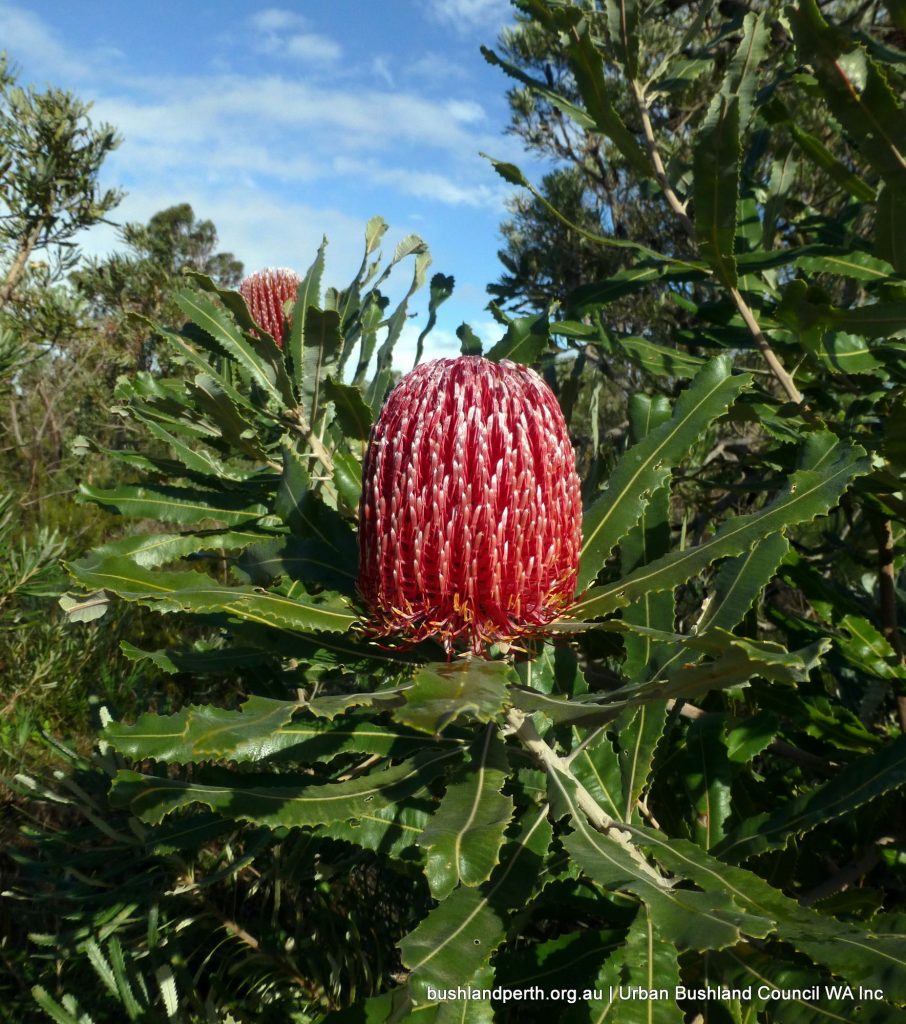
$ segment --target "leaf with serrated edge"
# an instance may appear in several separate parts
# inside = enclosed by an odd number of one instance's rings
[[[299,703],[254,696],[242,703],[240,711],[191,705],[171,715],[144,714],[131,726],[113,722],[104,729],[103,736],[115,749],[135,760],[153,759],[170,763],[185,763],[214,760],[261,761],[287,754],[293,762],[306,763],[348,752],[380,754],[399,757],[412,755],[427,745],[462,746],[463,740],[445,737],[434,740],[398,727],[380,725],[366,718],[349,715],[337,722],[314,719],[292,720],[302,708]]]
[[[505,830],[513,813],[513,800],[500,792],[507,777],[506,754],[494,727],[489,725],[475,747],[473,759],[450,783],[438,809],[431,819],[418,843],[426,853],[426,874],[433,898],[444,900],[458,884],[474,887],[487,880],[497,864]]]
[[[353,819],[382,807],[388,807],[423,790],[432,779],[462,758],[464,752],[459,747],[425,751],[395,767],[373,770],[369,775],[332,783],[299,785],[288,775],[273,776],[265,786],[259,777],[251,779],[240,774],[229,776],[236,780],[227,785],[211,785],[157,777],[121,770],[114,780],[113,800],[147,822],[155,825],[175,811],[193,804],[202,804],[229,817],[270,826],[312,826]]]
[[[721,357],[705,365],[677,401],[672,418],[651,431],[644,440],[627,450],[610,476],[607,487],[583,515],[583,541],[577,590],[581,591],[594,579],[615,546],[638,520],[651,492],[666,482],[670,474],[670,468],[682,459],[711,423],[726,411],[743,388],[748,386],[751,378],[747,374],[731,377],[729,359]]]
[[[737,268],[734,254],[736,234],[740,168],[740,110],[738,97],[720,94],[715,96],[704,122],[696,137],[694,154],[695,233],[701,252],[726,286],[732,288],[737,285]]]
[[[317,630],[343,632],[355,622],[357,617],[344,602],[335,597],[315,603],[243,586],[229,587],[218,583],[207,575],[191,571],[165,572],[146,569],[125,558],[96,559],[90,556],[67,566],[72,575],[88,588],[109,590],[126,600],[145,604],[162,612],[185,611],[200,613],[220,612],[268,627],[298,632]]]
[[[520,835],[505,847],[500,864],[489,882],[479,889],[461,887],[429,913],[400,943],[403,963],[411,972],[409,983],[413,1002],[417,1005],[428,1001],[427,990],[429,986],[436,989],[455,988],[487,961],[505,936],[503,922],[495,908],[499,901],[508,907],[514,905],[507,890],[511,877],[521,882],[529,876],[541,856],[532,841],[537,837],[542,838],[545,851],[550,840],[550,828],[547,822],[548,809],[545,805],[534,819],[528,819]]]
[[[883,990],[889,999],[906,1002],[906,935],[885,933],[843,922],[801,906],[754,873],[717,859],[686,840],[669,839],[659,832],[640,826],[625,826],[637,842],[667,869],[694,882],[707,892],[726,894],[748,912],[772,919],[770,931],[843,977],[861,983],[872,983]]]
[[[251,501],[241,493],[231,494],[192,488],[164,486],[122,486],[110,489],[96,488],[86,484],[80,484],[80,500],[90,501],[102,506],[115,509],[120,515],[186,524],[219,522],[229,526],[241,526],[266,521],[267,509],[261,504]]]
[[[725,894],[714,892],[698,892],[677,888],[648,864],[623,833],[613,829],[606,835],[591,827],[575,800],[574,783],[556,769],[549,772],[552,801],[558,813],[570,813],[574,831],[562,840],[564,846],[579,866],[599,885],[633,894],[650,906],[664,934],[669,934],[679,949],[714,949],[737,944],[744,933],[757,938],[768,933],[771,925],[770,919],[745,912]]]
[[[614,954],[622,966],[613,1007],[613,1024],[681,1024],[686,1017],[672,996],[680,982],[676,947],[661,930],[660,923],[649,905],[643,903],[626,937],[625,944]],[[634,998],[620,999],[620,991],[639,989],[649,992],[665,990],[670,994],[667,1000],[658,998],[644,999]]]
[[[785,846],[789,839],[846,814],[892,790],[906,785],[906,736],[899,736],[876,751],[853,760],[828,781],[801,794],[772,812],[767,812],[745,820],[711,851],[715,856],[737,863],[767,850]]]
[[[719,527],[713,538],[685,551],[675,551],[616,582],[594,588],[570,610],[574,618],[599,616],[627,605],[647,592],[678,586],[719,558],[743,554],[757,541],[777,532],[825,514],[836,502],[855,476],[868,471],[869,465],[862,447],[840,445],[829,466],[821,470],[797,470],[775,500],[759,511],[728,520]]]
[[[404,693],[404,703],[392,711],[396,720],[415,729],[438,734],[460,715],[486,722],[492,719],[503,707],[507,699],[507,683],[515,680],[515,674],[508,664],[501,662],[483,662],[478,660],[448,664],[435,664],[419,667],[411,685]]]

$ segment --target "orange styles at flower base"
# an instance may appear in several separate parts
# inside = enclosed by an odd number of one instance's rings
[[[262,329],[272,336],[278,347],[282,348],[291,323],[284,314],[284,304],[290,300],[295,300],[300,279],[294,271],[282,268],[268,268],[252,274],[241,283],[239,290],[247,305],[254,321]]]
[[[365,461],[359,517],[359,591],[371,614],[367,633],[411,644],[435,636],[450,653],[463,647],[481,655],[491,643],[510,643],[556,619],[574,599],[581,542],[580,484],[564,418],[553,392],[536,372],[506,360],[496,363],[475,355],[424,363],[402,379],[390,395],[373,428]]]

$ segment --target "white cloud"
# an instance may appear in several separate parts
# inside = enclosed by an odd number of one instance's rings
[[[28,64],[28,78],[44,70],[95,100],[93,121],[110,121],[124,137],[123,145],[104,162],[103,183],[123,187],[130,193],[113,215],[118,222],[146,222],[155,212],[183,201],[191,204],[197,216],[216,223],[221,249],[233,252],[251,270],[280,264],[306,270],[324,233],[330,237],[327,280],[341,287],[350,281],[361,259],[365,213],[381,209],[400,229],[383,249],[391,253],[394,241],[412,229],[422,233],[449,272],[464,250],[468,253],[452,301],[441,310],[441,322],[430,350],[453,355],[460,345],[446,319],[455,308],[483,307],[485,266],[508,189],[477,154],[484,149],[503,159],[519,159],[517,143],[497,133],[493,101],[479,92],[465,64],[426,49],[374,50],[373,62],[343,64],[323,75],[305,53],[319,46],[328,55],[333,41],[313,30],[326,23],[277,6],[260,10],[245,21],[246,40],[226,35],[199,49],[189,74],[174,65],[153,74],[134,71],[142,61],[99,60],[100,48],[58,38],[51,22],[0,0],[3,43]],[[116,246],[115,231],[102,225],[81,240],[87,253],[101,256]],[[274,36],[286,62],[255,55]],[[416,300],[421,326],[425,323],[426,292]],[[402,266],[398,273],[404,291],[412,270]],[[476,229],[462,242],[463,226]]]
[[[436,19],[462,32],[467,32],[479,29],[497,29],[510,19],[511,11],[509,0],[430,0],[429,10]]]
[[[333,180],[338,173],[354,178],[357,191],[377,185],[391,186],[397,194],[427,199],[448,205],[501,210],[505,189],[489,176],[477,152],[488,149],[500,154],[503,143],[498,136],[475,129],[486,118],[480,105],[470,100],[434,100],[402,90],[363,90],[326,87],[276,76],[211,75],[136,81],[118,93],[97,99],[94,116],[117,126],[126,141],[108,162],[108,169],[121,176],[127,187],[138,187],[157,176],[182,170],[206,181],[260,182],[262,175],[293,184]],[[381,153],[393,153],[398,165],[387,167]]]
[[[463,124],[472,124],[480,122],[486,118],[485,111],[479,103],[469,100],[451,100],[446,105],[447,111],[452,119]]]
[[[309,31],[306,19],[293,11],[276,8],[269,8],[255,14],[249,19],[253,29],[260,34],[253,44],[259,52],[311,62],[330,64],[336,62],[343,55],[340,45],[325,35]]]
[[[394,369],[407,373],[413,368],[417,345],[417,340],[426,323],[426,317],[416,317],[406,323],[395,347],[392,360]],[[425,362],[433,359],[454,357],[460,355],[461,343],[455,332],[456,328],[443,326],[434,328],[425,340],[421,362]],[[469,325],[482,342],[485,353],[504,335],[505,329],[493,320],[480,320]]]
[[[330,63],[338,61],[342,54],[342,49],[337,43],[325,36],[312,33],[301,33],[289,36],[285,41],[283,52],[290,57],[308,61],[312,60]]]
[[[295,12],[289,10],[276,8],[268,8],[254,14],[250,20],[253,27],[264,33],[278,32],[304,24],[304,18]]]
[[[374,74],[392,88],[395,84],[393,75],[387,58],[383,56],[376,56],[372,61],[371,67]]]
[[[2,48],[25,59],[38,67],[52,71],[57,76],[69,76],[79,78],[87,74],[90,64],[74,57],[39,17],[21,7],[0,3],[0,22],[3,26]]]
[[[459,184],[447,176],[436,172],[424,171],[409,167],[386,167],[373,160],[362,161],[338,156],[333,162],[333,168],[337,173],[354,177],[371,185],[392,185],[403,194],[454,206],[497,209],[503,214],[506,190],[482,184]]]
[[[336,209],[298,202],[291,203],[250,188],[238,187],[213,191],[202,183],[186,178],[173,180],[154,188],[146,188],[127,196],[114,213],[118,222],[147,222],[153,214],[178,202],[189,202],[197,219],[211,219],[217,227],[219,250],[232,252],[244,262],[247,274],[266,267],[287,266],[303,274],[313,260],[324,235],[328,237],[326,282],[337,287],[346,287],[358,269],[363,254],[365,222]],[[103,224],[84,233],[78,241],[86,255],[103,256],[119,246],[115,228]],[[391,252],[396,237],[383,248]]]

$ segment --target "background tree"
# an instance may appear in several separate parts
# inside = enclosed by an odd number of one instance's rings
[[[0,56],[0,273],[0,310],[7,305],[33,253],[50,249],[56,276],[75,263],[73,236],[79,231],[101,221],[120,202],[121,194],[116,189],[101,190],[97,179],[104,159],[120,142],[110,125],[93,126],[88,117],[90,107],[69,93],[55,88],[40,92],[31,87],[23,89],[16,85],[16,76],[4,54]]]
[[[147,369],[154,357],[153,342],[150,347],[147,329],[137,324],[134,317],[156,318],[175,324],[182,315],[172,301],[172,295],[183,271],[189,269],[208,275],[223,287],[237,287],[243,275],[243,264],[230,253],[217,251],[217,231],[212,221],[197,219],[190,204],[182,203],[155,213],[147,224],[129,223],[120,228],[120,240],[125,248],[105,258],[91,260],[73,276],[75,284],[90,306],[93,315],[109,338],[114,341],[123,355],[117,365]]]

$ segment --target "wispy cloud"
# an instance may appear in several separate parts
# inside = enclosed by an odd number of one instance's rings
[[[2,46],[45,71],[51,71],[56,75],[79,78],[87,74],[90,67],[89,62],[73,54],[60,40],[57,35],[36,15],[30,11],[10,4],[0,3],[0,22],[3,26]]]
[[[253,45],[259,52],[299,60],[330,64],[340,59],[343,50],[338,43],[328,36],[311,31],[307,19],[293,11],[279,8],[269,8],[256,13],[250,19],[251,28],[258,33]]]
[[[428,9],[435,19],[462,32],[469,32],[479,29],[497,29],[510,19],[512,12],[509,0],[429,0]]]
[[[156,212],[183,200],[217,225],[221,248],[234,252],[250,270],[279,264],[305,271],[324,233],[331,237],[328,265],[330,283],[346,285],[361,260],[363,223],[371,213],[382,212],[396,229],[386,248],[413,228],[426,237],[440,269],[458,275],[457,290],[441,312],[442,321],[427,351],[451,354],[460,346],[449,326],[483,305],[504,201],[509,190],[477,154],[486,150],[503,159],[519,160],[518,142],[500,134],[500,106],[478,81],[486,68],[477,56],[478,74],[468,60],[475,47],[450,31],[439,49],[421,44],[438,31],[423,22],[417,40],[399,39],[389,31],[369,40],[366,59],[354,59],[360,41],[354,31],[337,32],[337,18],[306,7],[304,16],[288,6],[270,6],[244,15],[228,32],[195,41],[170,63],[137,58],[129,43],[128,60],[99,56],[119,40],[114,30],[78,35],[8,0],[0,0],[3,43],[28,68],[24,82],[47,76],[94,102],[93,120],[114,124],[125,140],[104,164],[104,184],[122,186],[129,193],[114,215],[118,221],[146,221]],[[494,0],[431,0],[429,16],[444,24],[488,26],[488,18],[507,17],[508,4]],[[104,226],[83,240],[86,251],[99,256],[115,246],[115,231]],[[402,367],[424,321],[426,297],[415,301],[422,325],[404,336],[403,354],[395,364]],[[151,33],[159,30],[150,14],[135,19]]]

